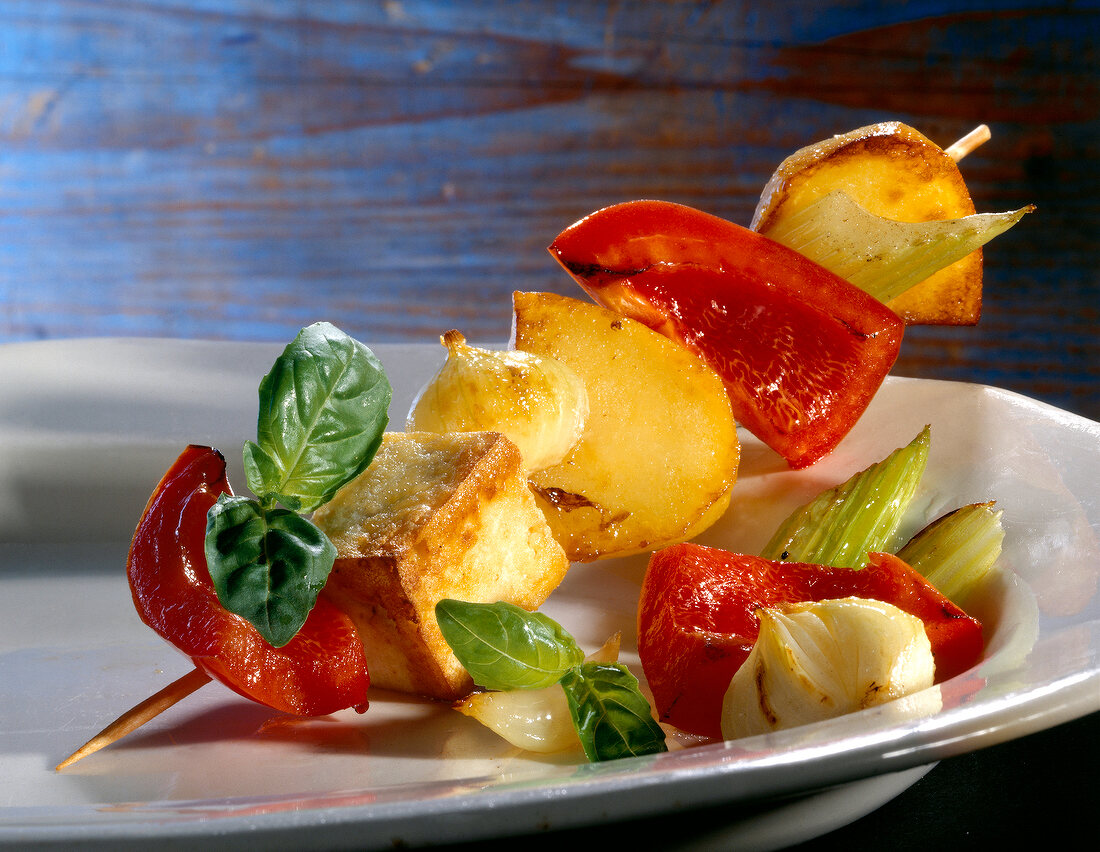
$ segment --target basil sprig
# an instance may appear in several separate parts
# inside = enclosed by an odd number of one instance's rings
[[[252,623],[270,644],[280,647],[290,641],[302,626],[334,564],[336,550],[323,532],[309,521],[290,510],[265,507],[255,500],[238,496],[222,495],[208,515],[207,560],[218,597],[224,606]]]
[[[563,689],[578,736],[589,761],[601,761],[666,751],[664,732],[653,718],[649,703],[641,693],[637,679],[621,664],[584,662],[583,654],[573,637],[549,617],[505,602],[483,604],[444,599],[436,605],[436,618],[445,640],[479,687],[498,690],[545,688],[559,683]]]
[[[277,360],[259,386],[258,442],[246,442],[243,456],[248,485],[254,493],[298,512],[310,512],[329,500],[338,489],[356,477],[367,466],[377,450],[388,421],[388,407],[393,392],[380,363],[369,349],[328,323],[318,323],[303,329]]]
[[[436,604],[436,615],[441,631],[457,657],[479,686],[495,690],[544,688],[558,682],[567,670],[583,661],[584,655],[574,639],[554,621],[541,613],[530,613],[517,606],[503,602],[492,604],[475,604],[447,599]]]
[[[637,679],[621,664],[588,662],[565,672],[560,682],[565,692],[572,718],[586,756],[594,762],[667,751],[664,732],[653,718],[649,703],[641,693]]]
[[[326,322],[308,326],[289,344],[260,384],[257,442],[246,442],[243,453],[247,484],[257,498],[222,495],[208,513],[205,548],[208,569],[222,607],[248,620],[271,645],[281,648],[295,636],[312,610],[335,561],[336,549],[319,528],[297,513],[314,511],[366,468],[379,448],[386,425],[392,390],[381,364],[369,349]]]

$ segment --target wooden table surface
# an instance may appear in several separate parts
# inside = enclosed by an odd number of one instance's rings
[[[329,319],[366,342],[435,340],[452,326],[474,341],[503,342],[509,334],[512,290],[546,290],[581,295],[544,249],[560,229],[601,206],[642,196],[679,201],[748,225],[761,187],[781,158],[805,144],[879,120],[901,119],[945,146],[979,123],[989,124],[993,138],[961,163],[977,207],[984,213],[1035,203],[1039,210],[986,249],[984,316],[976,328],[910,327],[894,373],[996,384],[1100,420],[1100,252],[1100,5],[1096,2],[860,2],[493,2],[242,0],[0,0],[0,342],[87,336],[144,336],[283,341],[312,320]],[[980,756],[948,762],[985,782]],[[1096,724],[1087,730],[1095,760]],[[918,788],[936,783],[938,768]]]

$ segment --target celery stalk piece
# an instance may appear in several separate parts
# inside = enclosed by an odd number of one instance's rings
[[[845,482],[824,492],[794,512],[783,522],[761,554],[766,559],[803,562],[841,567],[860,568],[865,564],[868,553],[888,550],[925,470],[930,442],[930,427],[926,427],[907,445],[896,450],[881,461],[854,475]]]
[[[896,555],[919,572],[942,593],[955,603],[960,604],[992,571],[1001,552],[1004,535],[1001,519],[1002,512],[994,509],[995,503],[991,501],[963,506],[937,519],[916,534]]]
[[[1035,209],[1032,204],[1015,211],[972,215],[954,219],[923,222],[901,222],[871,214],[841,190],[834,190],[790,217],[768,232],[769,237],[795,250],[884,302],[888,302],[937,271],[962,258],[1013,226],[1027,213]]]

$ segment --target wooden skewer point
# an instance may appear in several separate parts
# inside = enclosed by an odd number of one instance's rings
[[[957,162],[989,140],[991,136],[991,131],[987,125],[983,124],[978,126],[946,149],[945,153]]]
[[[136,729],[210,681],[210,676],[200,668],[196,668],[129,710],[101,731],[55,768],[59,771],[114,742]]]

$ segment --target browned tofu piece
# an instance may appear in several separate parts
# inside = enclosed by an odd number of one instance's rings
[[[517,447],[501,434],[484,432],[460,434],[388,433],[369,468],[314,514],[314,520],[336,545],[338,556],[324,593],[353,618],[365,648],[372,686],[451,700],[467,695],[474,685],[440,634],[434,612],[437,601],[448,598],[477,602],[507,601],[529,610],[537,609],[562,580],[570,564],[528,489]]]

